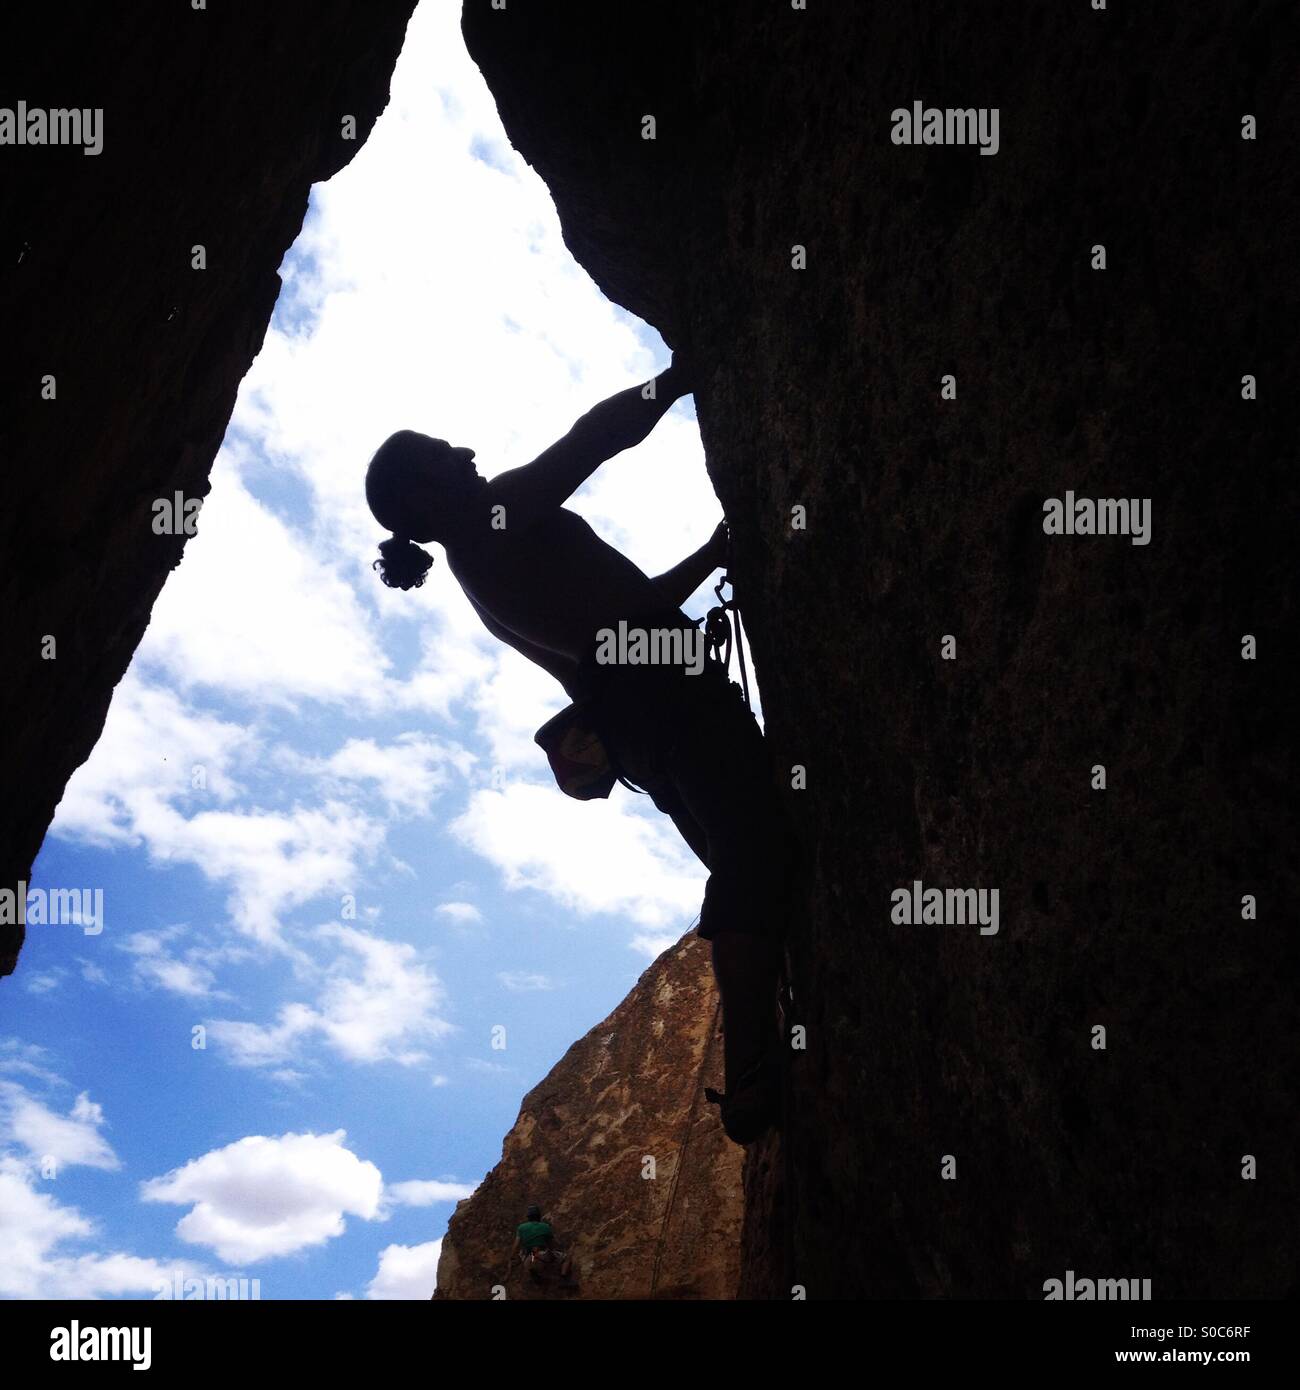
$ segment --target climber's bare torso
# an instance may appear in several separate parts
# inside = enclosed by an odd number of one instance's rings
[[[539,660],[536,648],[575,664],[591,649],[599,629],[618,620],[664,608],[664,600],[651,579],[621,553],[603,541],[579,515],[558,506],[518,532],[507,527],[464,536],[447,549],[449,567],[488,629],[531,659]],[[554,672],[552,664],[544,659],[538,662]]]

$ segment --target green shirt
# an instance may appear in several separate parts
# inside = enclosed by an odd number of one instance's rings
[[[521,1246],[526,1252],[543,1247],[549,1242],[553,1234],[551,1225],[544,1221],[526,1221],[518,1226],[517,1233]]]

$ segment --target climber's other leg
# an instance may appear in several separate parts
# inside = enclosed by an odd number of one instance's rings
[[[775,1006],[779,968],[779,948],[773,940],[744,932],[719,930],[711,938],[713,968],[724,1011],[724,1053],[728,1095],[747,1072],[770,1055],[773,1045],[777,1042]]]

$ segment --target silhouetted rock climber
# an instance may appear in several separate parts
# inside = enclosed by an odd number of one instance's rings
[[[534,1204],[527,1207],[526,1220],[517,1227],[511,1257],[521,1261],[534,1282],[542,1283],[548,1272],[555,1271],[562,1282],[571,1282],[571,1258],[569,1252],[556,1247],[552,1225],[543,1218],[540,1208]]]
[[[748,1144],[775,1121],[779,1107],[775,996],[792,852],[771,781],[762,734],[720,661],[702,659],[705,639],[678,606],[722,563],[725,529],[668,572],[653,580],[562,505],[604,461],[642,441],[673,402],[692,388],[677,357],[649,391],[636,385],[597,405],[532,462],[484,481],[473,466],[474,451],[411,431],[396,432],[377,450],[366,476],[366,494],[372,513],[394,536],[381,544],[377,566],[386,585],[406,589],[421,585],[433,559],[414,542],[442,542],[452,572],[489,632],[555,676],[576,703],[538,732],[563,789],[584,799],[608,794],[617,775],[645,789],[710,871],[698,932],[709,941],[723,1007],[726,1092],[721,1105],[724,1127],[734,1141]],[[661,659],[676,642],[675,659],[636,663],[657,642]],[[632,635],[648,634],[639,654]]]

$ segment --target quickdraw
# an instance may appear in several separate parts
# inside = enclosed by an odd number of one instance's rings
[[[728,574],[724,572],[714,590],[719,603],[707,614],[704,630],[711,652],[729,675],[733,645],[737,651],[743,697],[747,709],[752,709],[749,691],[740,610],[734,594],[734,586]],[[733,597],[729,600],[723,597],[723,588],[729,585],[733,588]]]

